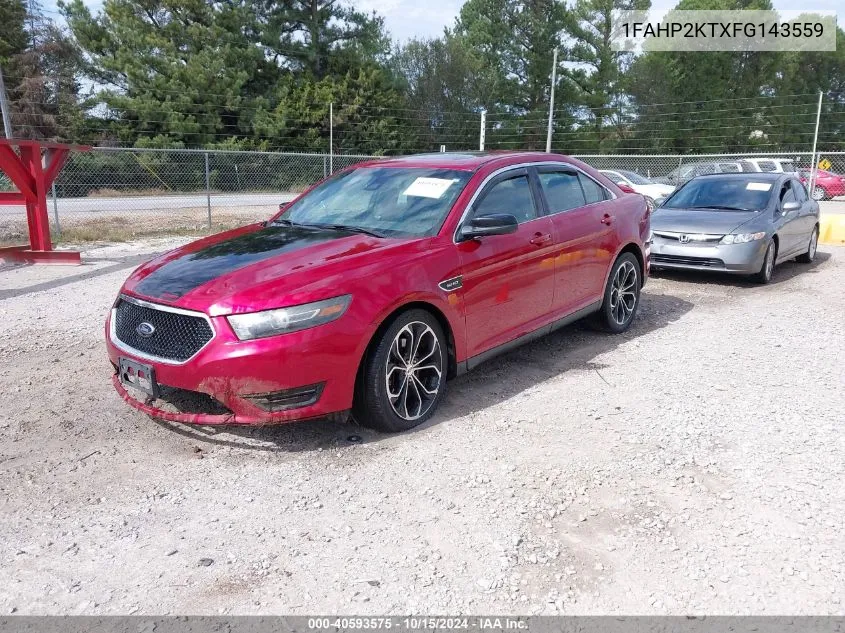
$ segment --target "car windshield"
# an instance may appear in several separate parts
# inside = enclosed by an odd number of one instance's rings
[[[765,208],[770,199],[774,182],[751,177],[745,178],[730,177],[730,178],[706,177],[692,180],[678,190],[666,200],[662,207],[669,208],[692,208],[713,209],[723,211],[757,211]]]
[[[631,183],[639,185],[644,185],[653,184],[650,180],[643,176],[635,172],[625,170],[621,170],[617,173],[619,173],[630,181]]]
[[[274,222],[299,225],[341,227],[369,232],[381,236],[429,236],[437,233],[452,205],[471,176],[472,172],[435,168],[399,168],[372,166],[357,168],[343,172],[319,185],[291,205]]]

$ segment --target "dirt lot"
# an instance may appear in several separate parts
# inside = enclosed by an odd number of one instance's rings
[[[456,613],[845,613],[845,556],[842,523],[845,512],[845,373],[842,319],[845,312],[845,249],[824,248],[815,265],[785,264],[767,288],[719,277],[666,275],[648,282],[636,327],[622,337],[603,336],[576,325],[503,357],[452,383],[445,405],[430,423],[406,435],[386,436],[349,426],[319,422],[256,430],[212,432],[155,422],[127,408],[112,389],[102,341],[104,316],[125,276],[140,260],[175,243],[173,239],[91,248],[83,268],[19,267],[0,270],[0,605],[0,613]]]

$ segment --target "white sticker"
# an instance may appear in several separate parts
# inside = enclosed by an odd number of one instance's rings
[[[771,183],[759,182],[748,182],[746,186],[746,190],[759,191],[769,191],[771,188]]]
[[[439,199],[455,181],[451,179],[445,179],[425,177],[418,177],[403,193],[402,195]]]

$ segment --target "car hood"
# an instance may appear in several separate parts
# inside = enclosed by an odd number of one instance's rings
[[[686,233],[721,234],[730,233],[739,227],[760,217],[764,212],[748,212],[699,209],[673,208],[660,207],[653,212],[651,219],[651,227],[653,231],[666,231]]]
[[[191,243],[164,254],[139,267],[124,284],[124,290],[130,294],[178,307],[206,312],[212,316],[279,307],[278,302],[294,293],[304,298],[300,302],[312,300],[309,294],[322,293],[324,298],[342,293],[342,289],[331,287],[337,280],[332,278],[340,269],[354,275],[352,261],[365,266],[375,253],[394,248],[399,248],[419,239],[378,238],[367,235],[332,229],[258,224],[220,234]]]

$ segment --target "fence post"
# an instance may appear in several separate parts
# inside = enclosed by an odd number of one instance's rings
[[[485,147],[486,127],[486,110],[482,110],[481,113],[480,129],[479,146],[479,151],[483,151]]]
[[[57,236],[61,234],[61,230],[60,226],[58,209],[57,205],[56,188],[55,182],[53,182],[51,187],[54,215]]]
[[[207,205],[208,223],[208,227],[211,228],[212,226],[212,216],[210,194],[210,182],[209,159],[209,153],[205,151],[204,155],[205,167],[205,181],[206,189]]]
[[[323,155],[323,179],[327,178],[328,174],[327,169],[327,156]]]
[[[820,119],[822,103],[823,93],[821,90],[819,96],[817,113],[813,143],[809,186],[809,193],[811,198],[813,197],[814,189],[817,176],[818,162],[816,153]]]

